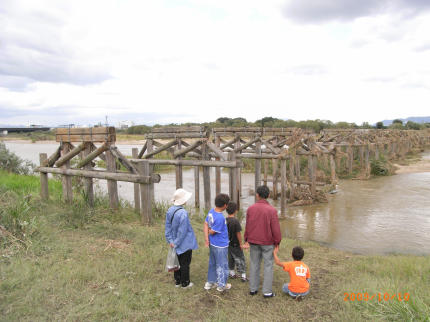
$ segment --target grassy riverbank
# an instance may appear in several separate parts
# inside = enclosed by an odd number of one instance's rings
[[[61,203],[61,183],[50,183],[51,202],[40,202],[37,177],[19,176],[0,172],[0,225],[7,229],[0,234],[0,320],[21,320],[25,321],[50,320],[202,320],[233,321],[374,320],[430,321],[430,296],[428,290],[430,283],[430,256],[391,255],[387,256],[361,256],[327,248],[311,242],[302,242],[289,239],[282,240],[280,254],[281,260],[289,260],[290,249],[298,243],[305,248],[305,261],[311,269],[312,279],[311,294],[301,302],[294,301],[281,294],[281,285],[289,279],[279,267],[275,267],[274,290],[278,295],[272,299],[264,299],[260,296],[249,297],[247,284],[234,279],[232,289],[223,295],[214,290],[208,291],[203,290],[207,270],[208,250],[203,247],[202,228],[203,218],[193,214],[192,221],[201,248],[193,253],[191,272],[195,287],[185,290],[175,288],[171,274],[164,272],[165,256],[167,252],[164,236],[163,216],[167,205],[158,205],[154,209],[155,223],[150,227],[141,226],[138,217],[130,208],[124,207],[119,211],[111,212],[103,198],[98,198],[95,209],[88,209],[80,198],[71,206]],[[368,301],[344,301],[344,292],[369,294]],[[395,299],[383,300],[384,294],[399,294],[410,293],[409,302]],[[382,294],[382,302],[377,297],[370,300],[370,295]],[[250,253],[246,253],[248,264]]]

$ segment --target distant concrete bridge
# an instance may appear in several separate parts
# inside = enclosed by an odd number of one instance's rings
[[[46,127],[0,127],[0,133],[10,133],[27,132],[44,131],[48,131],[52,128]]]

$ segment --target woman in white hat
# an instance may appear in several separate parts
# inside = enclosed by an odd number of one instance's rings
[[[168,243],[175,249],[179,259],[180,269],[174,272],[174,275],[176,287],[188,288],[193,286],[193,284],[190,280],[190,265],[192,257],[192,251],[198,248],[197,241],[193,229],[189,220],[187,211],[182,207],[190,198],[192,194],[181,188],[175,191],[172,201],[173,205],[168,210],[166,214],[165,231],[165,236]]]

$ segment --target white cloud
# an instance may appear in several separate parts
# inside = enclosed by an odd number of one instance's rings
[[[267,116],[296,119],[328,119],[333,121],[370,122],[412,115],[428,115],[430,79],[429,22],[426,2],[397,0],[382,8],[375,7],[368,2],[334,2],[328,7],[323,2],[313,1],[317,6],[310,10],[306,2],[294,2],[295,10],[289,1],[196,1],[121,1],[105,0],[60,2],[52,0],[5,0],[0,16],[0,123],[26,124],[28,119],[39,118],[49,124],[76,123],[71,118],[95,123],[103,120],[106,114],[111,120],[133,119],[143,123],[210,121],[222,116],[243,117],[251,121]],[[401,10],[393,11],[393,6]]]

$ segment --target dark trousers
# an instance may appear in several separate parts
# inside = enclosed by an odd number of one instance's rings
[[[235,246],[229,246],[228,251],[228,260],[229,270],[233,270],[236,268],[237,272],[241,274],[246,273],[246,264],[244,254],[240,246],[233,247]]]
[[[190,265],[192,258],[192,250],[189,250],[179,255],[178,256],[178,257],[180,268],[179,270],[174,272],[174,278],[176,282],[177,285],[181,284],[184,287],[189,285],[190,281]]]

